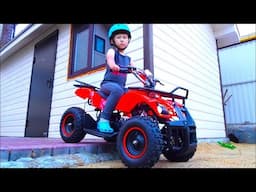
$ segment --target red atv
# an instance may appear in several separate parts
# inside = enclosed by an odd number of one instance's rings
[[[99,119],[100,113],[103,108],[105,100],[103,98],[98,87],[79,81],[73,86],[77,87],[75,94],[83,99],[87,101],[88,105],[93,106],[96,114],[96,120],[87,112],[83,108],[73,107],[66,110],[61,119],[60,126],[60,134],[63,140],[68,143],[75,143],[79,142],[88,134],[104,138],[107,142],[116,142],[117,150],[121,160],[127,167],[136,168],[142,167],[147,168],[153,167],[158,161],[162,153],[168,161],[184,162],[193,157],[197,147],[196,126],[194,121],[185,105],[185,101],[188,96],[188,90],[180,86],[169,92],[155,90],[156,83],[162,84],[159,80],[155,79],[149,70],[143,70],[133,67],[127,68],[121,68],[119,72],[126,73],[132,73],[143,83],[144,87],[128,87],[126,92],[120,99],[114,111],[110,120],[111,127],[115,130],[114,133],[102,133],[97,130],[97,122]],[[175,93],[183,90],[184,95],[176,94]]]

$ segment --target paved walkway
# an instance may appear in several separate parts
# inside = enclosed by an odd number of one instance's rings
[[[69,168],[76,167],[98,162],[107,161],[118,160],[120,159],[117,152],[115,143],[106,142],[105,140],[100,138],[98,139],[84,138],[81,142],[77,143],[66,143],[60,138],[46,138],[24,137],[0,137],[0,168]],[[206,142],[213,141],[213,139],[210,140],[206,139],[201,139],[197,142]]]
[[[43,156],[52,156],[65,154],[86,153],[100,154],[101,153],[116,153],[116,148],[114,143],[109,143],[102,139],[85,139],[78,143],[72,144],[74,143],[66,143],[60,138],[45,138],[23,137],[0,137],[0,162],[9,161],[15,161],[20,158],[24,157],[28,157],[35,158]]]

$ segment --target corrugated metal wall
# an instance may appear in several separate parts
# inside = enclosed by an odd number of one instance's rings
[[[153,31],[154,56],[155,76],[161,80],[166,86],[161,88],[166,91],[170,91],[177,86],[181,86],[189,89],[189,97],[187,101],[187,106],[195,121],[197,126],[197,138],[214,138],[225,137],[225,127],[221,91],[220,74],[218,66],[218,62],[216,42],[211,26],[207,24],[154,24]],[[161,89],[160,85],[158,88]]]
[[[246,42],[242,43],[221,49],[219,51],[219,56],[222,78],[223,91],[227,95],[223,98],[226,104],[225,106],[226,124],[256,124],[256,40]]]

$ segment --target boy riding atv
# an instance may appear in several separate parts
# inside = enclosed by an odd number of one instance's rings
[[[62,139],[68,143],[75,143],[79,142],[88,134],[104,138],[107,141],[116,142],[117,151],[123,163],[128,167],[137,168],[154,166],[158,161],[162,153],[168,161],[184,162],[192,158],[197,148],[196,127],[195,123],[193,119],[185,105],[185,101],[188,97],[188,90],[182,87],[178,87],[169,92],[154,89],[157,82],[161,84],[160,80],[155,79],[150,71],[146,70],[142,70],[131,65],[130,58],[122,54],[122,50],[116,51],[110,50],[106,74],[100,88],[80,81],[73,86],[77,87],[75,94],[86,101],[87,103],[95,108],[96,115],[96,119],[91,116],[91,114],[84,109],[76,107],[72,107],[66,110],[61,118],[60,127],[60,134]],[[113,25],[110,29],[109,35],[111,42],[116,44],[120,49],[125,49],[131,37],[129,30],[126,25]],[[143,83],[144,87],[131,87],[125,88],[126,76],[129,72],[134,75]],[[116,30],[121,35],[119,40],[115,40],[119,35],[113,35]],[[176,94],[177,91],[184,91],[184,96]],[[118,59],[121,60],[122,65],[118,66]],[[119,79],[113,83],[112,80],[116,78]]]

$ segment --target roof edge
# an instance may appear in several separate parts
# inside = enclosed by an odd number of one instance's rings
[[[2,64],[4,60],[5,60],[12,54],[26,45],[40,35],[41,35],[42,31],[44,31],[53,25],[51,24],[32,24],[25,29],[22,33],[17,36],[11,41],[5,45],[5,46],[0,49],[0,58]]]

